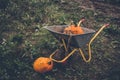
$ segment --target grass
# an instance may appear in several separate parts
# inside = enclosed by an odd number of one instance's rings
[[[96,16],[94,15],[94,11],[88,10],[84,10],[80,8],[78,8],[79,4],[74,2],[75,1],[69,2],[68,0],[64,0],[64,2],[62,2],[58,0],[48,1],[50,0],[32,0],[16,1],[12,0],[6,8],[5,9],[7,10],[0,10],[0,15],[1,27],[0,34],[1,32],[0,39],[0,59],[1,63],[0,68],[0,80],[11,80],[9,79],[16,80],[36,80],[34,79],[43,80],[59,80],[57,79],[64,80],[112,80],[118,80],[120,79],[119,74],[120,74],[119,67],[120,62],[119,61],[119,52],[120,54],[119,47],[120,41],[119,39],[120,29],[118,25],[113,23],[107,28],[103,30],[101,34],[95,40],[92,45],[92,61],[89,63],[85,63],[79,55],[80,54],[76,54],[71,58],[70,62],[65,65],[63,65],[55,63],[53,70],[47,73],[41,74],[34,71],[32,65],[35,59],[41,56],[45,56],[48,57],[52,51],[53,51],[57,48],[59,43],[58,42],[49,32],[42,28],[43,26],[48,25],[58,25],[69,24],[71,20],[78,22],[81,18],[85,18],[87,20],[86,21],[82,26],[90,28],[97,30],[105,23],[108,22],[112,22],[111,17],[103,16]]]

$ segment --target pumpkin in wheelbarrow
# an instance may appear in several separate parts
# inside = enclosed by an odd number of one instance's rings
[[[40,57],[36,59],[33,64],[33,69],[37,72],[44,73],[49,71],[52,70],[53,66],[53,61],[49,58],[44,57]]]
[[[64,33],[67,34],[84,34],[84,32],[80,25],[81,25],[82,22],[86,20],[85,19],[81,19],[77,25],[73,24],[75,23],[71,23],[71,25],[70,25],[64,29]]]

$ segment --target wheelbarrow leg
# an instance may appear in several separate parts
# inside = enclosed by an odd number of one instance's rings
[[[71,55],[75,53],[76,50],[77,52],[77,49],[73,49],[70,53],[61,60],[57,60],[52,57],[57,53],[55,52],[54,52],[48,57],[55,62],[60,63],[65,62]]]
[[[100,32],[106,27],[110,25],[108,24],[106,24],[102,26],[92,38],[88,44],[88,54],[89,58],[87,60],[81,48],[79,48],[80,53],[82,57],[85,62],[90,62],[92,57],[90,56],[92,56],[91,53],[91,44],[95,39],[98,35],[99,33],[100,35]]]

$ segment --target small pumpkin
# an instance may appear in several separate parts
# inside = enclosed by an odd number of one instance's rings
[[[37,72],[44,73],[49,71],[52,70],[53,66],[53,61],[49,58],[44,57],[40,57],[36,59],[33,64],[33,69]]]

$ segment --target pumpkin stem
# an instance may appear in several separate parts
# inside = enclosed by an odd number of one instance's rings
[[[50,62],[52,61],[48,62],[48,66],[49,65],[53,64]]]

